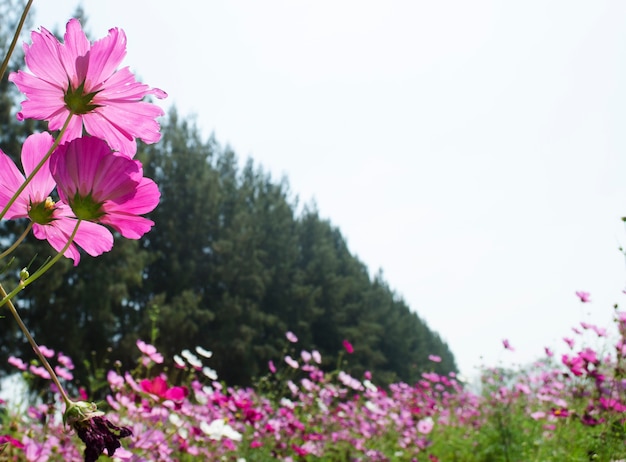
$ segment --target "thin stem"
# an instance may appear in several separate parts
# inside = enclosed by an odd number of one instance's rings
[[[0,307],[7,303],[19,292],[39,278],[59,260],[72,243],[82,220],[78,219],[75,227],[66,244],[61,251],[33,274],[26,279],[21,281],[12,291],[7,294],[4,294],[2,299],[0,301]]]
[[[60,140],[65,132],[74,113],[70,112],[65,122],[53,144],[49,149],[46,154],[28,176],[5,206],[0,213],[0,219],[2,219],[6,213],[33,178],[43,166],[60,143]]]
[[[16,248],[17,248],[19,244],[23,241],[33,227],[33,222],[31,221],[25,230],[15,242],[6,250],[0,254],[0,260],[1,260],[11,253]]]
[[[27,15],[34,0],[29,0],[26,5],[23,12],[19,22],[15,33],[6,56],[5,57],[0,68],[0,80],[2,79],[8,67],[9,62],[12,54],[15,48]]]
[[[67,406],[71,405],[72,403],[60,382],[55,372],[41,351],[39,347],[23,322],[11,300],[7,299],[7,304],[11,313],[29,342],[35,353],[38,357],[42,364],[49,374],[52,380],[57,387],[62,398]],[[0,295],[3,297],[7,297],[7,293],[0,283]]]

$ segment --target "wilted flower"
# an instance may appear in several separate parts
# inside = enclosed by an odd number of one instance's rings
[[[123,427],[119,427],[111,423],[100,410],[99,412],[95,404],[81,401],[69,403],[63,417],[64,422],[72,427],[77,433],[81,440],[85,443],[84,462],[95,462],[106,449],[108,457],[112,457],[117,449],[121,447],[119,439],[133,435],[129,428]]]

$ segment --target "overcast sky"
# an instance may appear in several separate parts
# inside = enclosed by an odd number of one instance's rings
[[[542,355],[544,345],[561,351],[572,327],[580,321],[609,324],[615,303],[625,302],[626,264],[618,249],[626,240],[621,217],[626,215],[626,1],[431,1],[251,0],[245,1],[83,0],[89,33],[98,39],[114,26],[126,30],[129,51],[125,62],[146,83],[169,92],[166,106],[175,105],[183,116],[194,115],[203,133],[231,146],[243,161],[250,156],[277,180],[286,175],[301,204],[315,200],[320,214],[342,230],[351,251],[374,273],[381,269],[391,287],[449,344],[463,373],[471,376],[480,365],[525,363]],[[34,25],[62,31],[79,2],[74,0],[35,1]],[[591,291],[592,303],[582,305],[574,295],[577,290]],[[503,351],[502,338],[508,338],[516,352]]]

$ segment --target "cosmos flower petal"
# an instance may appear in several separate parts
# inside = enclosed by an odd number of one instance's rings
[[[22,154],[21,159],[25,175],[29,176],[44,157],[52,146],[54,142],[53,138],[49,133],[45,132],[31,135],[25,141],[22,148]],[[50,172],[49,163],[49,158],[35,175],[27,187],[29,198],[35,201],[43,201],[53,190],[56,184]]]
[[[0,150],[0,211],[7,205],[17,189],[22,185],[25,180],[24,176],[20,172],[14,163],[5,153]],[[5,218],[10,219],[26,216],[26,210],[23,201],[16,201],[11,206],[6,213]]]

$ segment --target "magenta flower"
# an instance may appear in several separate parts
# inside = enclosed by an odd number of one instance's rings
[[[575,293],[578,298],[579,296],[580,301],[584,303],[590,302],[590,293],[582,291],[576,291]]]
[[[141,388],[144,392],[166,400],[181,401],[188,395],[188,389],[185,387],[168,387],[167,382],[160,376],[158,376],[153,379],[143,379],[140,383]]]
[[[33,235],[40,240],[47,240],[54,249],[60,252],[67,243],[77,223],[76,218],[69,207],[61,202],[54,202],[49,196],[55,186],[47,161],[6,212],[5,218],[10,219],[29,218],[33,223]],[[97,256],[111,249],[113,244],[113,237],[109,231],[93,223],[81,222],[73,242],[63,255],[74,260],[74,265],[79,264],[80,254],[75,244],[81,247],[90,255]],[[48,132],[30,135],[23,144],[21,157],[24,173],[28,176],[43,158],[55,141]],[[25,182],[25,178],[7,155],[0,151],[0,209],[5,207],[13,195]]]
[[[89,42],[77,19],[71,19],[67,24],[63,43],[59,42],[53,34],[44,28],[31,33],[32,45],[24,45],[25,61],[31,73],[20,71],[11,74],[9,78],[27,98],[22,104],[22,110],[18,114],[19,121],[28,118],[47,121],[50,131],[61,129],[70,113],[74,115],[61,141],[66,142],[82,136],[84,127],[89,134],[105,139],[114,150],[119,150],[132,157],[136,152],[136,137],[148,143],[154,143],[160,139],[159,125],[154,118],[164,115],[163,109],[150,103],[140,101],[150,94],[162,99],[167,96],[162,90],[150,88],[138,82],[128,68],[117,69],[126,53],[126,37],[123,31],[116,28],[110,29],[107,36],[93,43]]]
[[[504,348],[510,351],[515,351],[515,350],[511,345],[508,339],[503,339],[502,341]]]
[[[440,362],[442,361],[441,357],[436,355],[429,355],[428,358],[430,361],[439,363]]]
[[[342,343],[343,343],[343,346],[347,353],[350,354],[354,353],[354,349],[352,345],[348,340],[344,339]]]
[[[50,161],[50,169],[57,183],[59,197],[70,206],[77,218],[111,226],[123,236],[130,239],[138,239],[151,229],[155,222],[138,215],[152,211],[159,202],[160,195],[157,185],[150,179],[143,177],[143,171],[140,162],[111,151],[105,141],[92,137],[83,137],[74,140],[59,147],[52,155]]]

